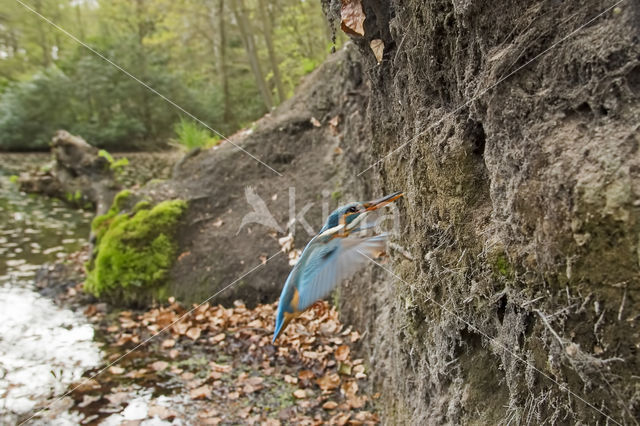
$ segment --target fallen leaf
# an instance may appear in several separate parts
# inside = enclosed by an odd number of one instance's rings
[[[226,339],[226,335],[225,333],[221,333],[217,335],[210,338],[209,340],[212,344],[216,344]]]
[[[321,127],[321,123],[314,117],[311,117],[310,121],[313,126],[316,127]]]
[[[176,413],[166,407],[159,405],[151,405],[148,410],[148,417],[157,417],[161,420],[171,420],[176,417]]]
[[[341,29],[348,34],[358,36],[364,36],[364,22],[366,18],[362,7],[361,0],[342,0],[341,9]]]
[[[101,389],[101,385],[94,379],[91,379],[83,381],[76,385],[71,385],[72,389],[76,392],[82,393],[89,392],[93,390]]]
[[[345,345],[341,345],[336,349],[335,354],[335,359],[339,361],[344,361],[348,358],[350,351],[350,350],[349,346]]]
[[[172,327],[175,332],[180,335],[184,335],[190,327],[190,322],[183,322],[185,321],[174,324]]]
[[[260,255],[259,258],[260,261],[263,265],[267,263],[267,261],[268,257],[264,255]]]
[[[207,385],[205,385],[200,387],[193,389],[190,391],[190,395],[192,399],[207,399],[211,397],[211,387]]]
[[[155,362],[151,364],[151,368],[156,371],[161,371],[166,369],[169,365],[169,363],[165,361],[155,361]]]
[[[232,369],[233,368],[229,365],[218,364],[214,362],[210,362],[209,365],[212,370],[215,371],[222,373],[230,373]]]
[[[351,365],[350,365],[347,363],[340,363],[338,369],[339,374],[346,375],[348,376],[351,375]]]
[[[121,405],[122,403],[127,402],[131,399],[131,395],[127,392],[118,392],[114,393],[105,395],[105,397],[112,405],[116,406],[116,407]]]
[[[306,391],[303,389],[297,389],[297,390],[293,392],[294,397],[298,399],[303,399],[307,397]]]
[[[332,410],[336,408],[338,404],[336,402],[332,401],[327,401],[322,405],[323,409],[328,410]]]
[[[187,251],[182,253],[178,256],[177,261],[181,261],[184,258],[190,255],[191,254],[190,251]]]
[[[180,375],[180,376],[182,379],[186,381],[190,381],[194,379],[195,375],[194,373],[190,372],[185,372]]]
[[[200,337],[201,333],[202,330],[198,327],[190,327],[185,334],[188,337],[195,341]]]
[[[287,374],[285,374],[284,377],[285,382],[292,384],[297,384],[298,382],[298,378],[291,376]]]
[[[239,397],[239,392],[235,391],[233,392],[228,393],[227,398],[233,400],[238,399]]]
[[[215,228],[220,228],[224,223],[224,221],[220,218],[218,218],[214,223],[213,221],[213,226],[217,227]]]
[[[329,374],[317,379],[316,382],[323,391],[327,391],[335,389],[340,385],[340,378],[338,374]]]
[[[301,370],[298,375],[298,378],[301,380],[309,380],[313,379],[315,375],[314,374],[312,371],[308,370]]]
[[[119,375],[124,373],[125,371],[125,369],[121,367],[117,366],[112,366],[110,367],[109,368],[109,373],[113,374],[114,375]]]
[[[378,63],[381,63],[383,57],[384,47],[384,42],[379,39],[375,39],[370,41],[370,47]]]
[[[163,341],[161,346],[166,349],[171,348],[174,346],[175,346],[176,342],[174,339],[167,339]]]

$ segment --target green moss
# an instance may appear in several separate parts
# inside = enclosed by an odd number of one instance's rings
[[[144,200],[139,202],[133,207],[133,212],[137,212],[141,210],[147,210],[151,208],[151,203],[148,201]]]
[[[333,192],[332,191],[331,196],[332,200],[338,202],[340,201],[342,197],[342,192],[339,190],[337,190]]]
[[[123,201],[131,195],[125,190],[115,197],[112,207],[106,214],[94,220],[92,226],[97,238],[95,259],[88,265],[85,289],[95,296],[126,303],[138,302],[152,298],[159,299],[166,297],[166,291],[162,288],[166,281],[168,271],[176,256],[176,247],[173,239],[176,225],[188,205],[183,200],[173,200],[161,202],[152,208],[140,209],[132,215],[120,213]]]
[[[96,216],[92,221],[91,228],[97,239],[101,238],[107,230],[112,219],[118,215],[124,208],[125,204],[130,198],[132,194],[130,190],[125,189],[119,192],[115,197],[109,210],[103,215]]]
[[[18,184],[19,178],[20,177],[16,175],[12,175],[9,177],[9,181],[13,184]]]
[[[495,273],[499,275],[504,277],[509,278],[513,276],[513,269],[510,263],[505,254],[500,254],[495,258],[494,265],[494,269]]]

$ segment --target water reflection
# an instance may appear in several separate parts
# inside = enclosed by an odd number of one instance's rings
[[[37,407],[39,403],[64,392],[69,384],[78,380],[86,369],[96,366],[101,360],[100,352],[93,340],[93,328],[87,324],[83,316],[57,306],[33,290],[33,279],[37,270],[43,265],[54,261],[82,247],[88,235],[91,213],[67,208],[62,202],[19,192],[15,184],[10,181],[10,175],[15,174],[29,166],[40,165],[46,156],[30,155],[20,156],[0,155],[0,411],[0,423],[7,424],[16,422],[20,414],[26,413]]]

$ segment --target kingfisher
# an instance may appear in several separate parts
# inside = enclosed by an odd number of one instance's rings
[[[403,196],[403,192],[396,192],[373,201],[349,203],[338,208],[330,214],[320,232],[309,241],[289,275],[284,285],[278,306],[274,335],[272,342],[273,344],[291,321],[302,313],[316,302],[326,297],[339,283],[353,275],[368,261],[367,256],[374,257],[385,251],[387,235],[386,233],[370,236],[363,236],[361,231],[373,228],[375,224],[366,223],[365,219],[369,212],[376,210],[395,201]]]

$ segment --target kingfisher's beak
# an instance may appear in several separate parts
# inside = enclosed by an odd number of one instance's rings
[[[396,192],[391,194],[375,200],[370,201],[363,203],[365,209],[362,211],[373,211],[385,206],[397,200],[404,196],[403,192]]]

